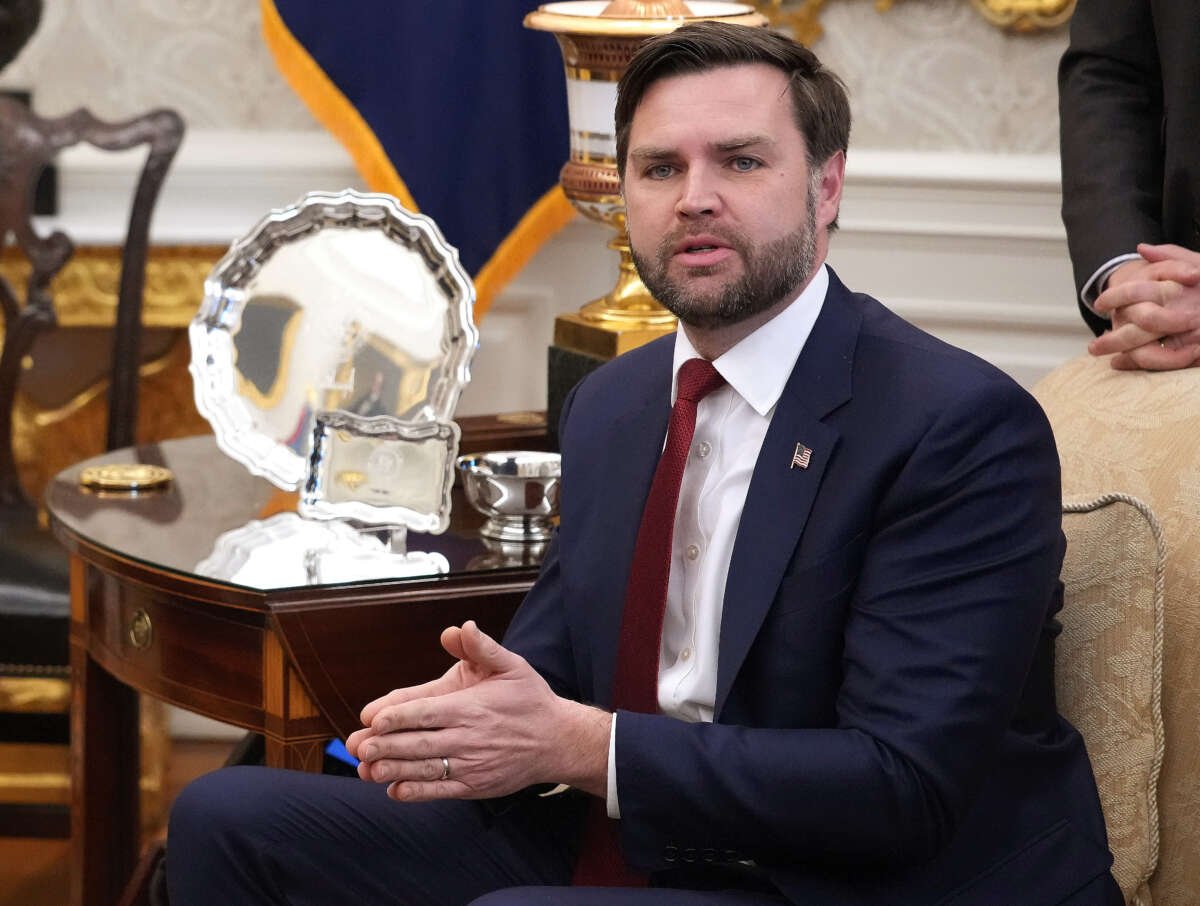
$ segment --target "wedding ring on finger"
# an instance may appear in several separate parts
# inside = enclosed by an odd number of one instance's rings
[[[440,758],[442,766],[442,772],[439,778],[440,781],[445,781],[451,779],[451,772],[450,763],[447,757],[443,756]]]

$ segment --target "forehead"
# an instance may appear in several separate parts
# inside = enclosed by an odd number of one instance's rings
[[[714,132],[735,128],[739,131],[768,130],[779,139],[789,132],[801,136],[795,122],[787,74],[773,66],[755,63],[725,66],[699,73],[687,73],[665,77],[649,85],[638,104],[631,121],[631,146],[643,141],[682,140],[696,134]]]

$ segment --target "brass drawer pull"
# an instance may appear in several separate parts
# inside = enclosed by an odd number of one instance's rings
[[[128,633],[131,644],[138,649],[144,649],[150,646],[152,639],[152,621],[146,610],[140,609],[134,613]]]

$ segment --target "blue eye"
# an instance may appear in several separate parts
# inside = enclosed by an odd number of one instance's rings
[[[748,157],[738,157],[733,159],[732,164],[733,168],[739,172],[749,172],[755,170],[761,165],[759,161]]]
[[[648,169],[647,174],[650,178],[662,180],[670,177],[674,172],[674,168],[666,164],[657,164]]]

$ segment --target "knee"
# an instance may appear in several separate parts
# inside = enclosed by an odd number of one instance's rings
[[[274,819],[272,792],[276,782],[265,769],[250,767],[233,767],[219,770],[193,781],[179,794],[172,807],[169,820],[166,860],[166,879],[172,904],[278,902],[269,868],[261,857]]]
[[[201,776],[182,790],[172,805],[168,827],[168,841],[173,844],[190,849],[218,839],[233,829],[244,829],[263,815],[257,798],[264,786],[255,778],[260,769],[249,767],[229,767]]]

